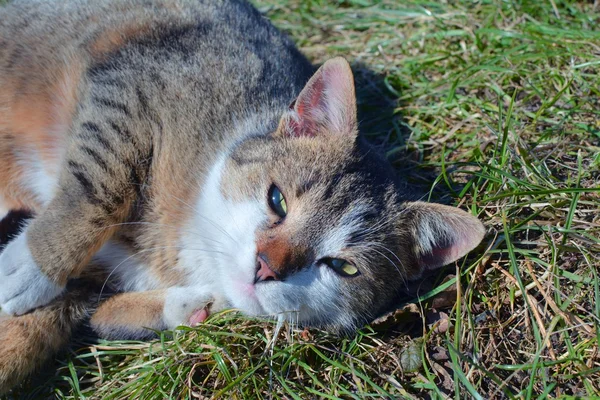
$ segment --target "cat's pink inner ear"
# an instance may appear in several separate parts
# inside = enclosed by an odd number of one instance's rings
[[[434,269],[452,263],[465,255],[475,247],[476,247],[479,242],[476,237],[461,237],[461,233],[455,232],[457,233],[444,233],[443,236],[447,236],[436,243],[432,243],[430,249],[420,252],[419,259],[422,267],[426,270]],[[453,237],[450,235],[456,235]]]
[[[348,63],[345,59],[338,57],[327,61],[312,77],[293,104],[293,114],[288,120],[287,133],[293,136],[307,136],[312,137],[324,133],[356,136],[357,117],[355,92],[352,72]]]
[[[485,230],[481,222],[475,217],[457,208],[438,204],[415,202],[407,207],[411,212],[411,224],[413,228],[413,239],[415,255],[422,270],[429,270],[444,266],[459,259],[475,248],[483,238]]]

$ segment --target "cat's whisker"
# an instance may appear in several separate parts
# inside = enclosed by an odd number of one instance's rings
[[[200,235],[195,231],[191,231],[180,226],[173,225],[154,222],[153,223],[145,221],[133,221],[129,222],[121,223],[107,225],[97,229],[104,230],[114,227],[139,224],[148,225],[152,224],[174,229],[181,232],[186,232],[191,233],[205,240],[216,241],[214,238],[212,238]],[[228,232],[214,221],[198,212],[196,208],[191,205],[178,197],[172,194],[169,195],[186,206],[192,211],[193,211],[195,216],[199,217],[205,220],[233,241],[238,244],[240,243]]]
[[[208,222],[225,235],[232,240],[235,244],[240,244],[238,240],[232,236],[229,232],[222,227],[220,226],[214,221],[206,216],[199,213],[197,213],[196,216],[201,218]]]
[[[238,241],[228,232],[222,227],[220,226],[209,218],[203,215],[194,207],[188,203],[174,195],[170,195],[174,198],[191,209],[194,213],[194,215],[202,218],[211,224],[236,243],[238,243]]]
[[[196,230],[182,229],[181,227],[174,225],[161,223],[157,222],[137,221],[131,221],[133,222],[128,222],[113,224],[108,225],[97,229],[102,230],[108,229],[112,227],[116,227],[136,225],[143,225],[158,226],[168,228],[178,232],[189,233],[200,238],[200,239],[205,240],[211,241],[218,244],[222,244],[219,241],[213,238],[201,235]]]
[[[172,198],[173,198],[189,208],[190,210],[195,212],[196,210],[195,208],[188,203],[171,193],[165,193],[167,194]],[[146,187],[150,188],[152,185],[143,184],[137,183],[132,183],[132,185],[142,187]]]
[[[395,222],[397,218],[395,215],[389,215],[382,218],[381,218],[373,225],[364,230],[364,236],[371,235],[375,235],[377,234],[389,225]]]
[[[406,271],[406,268],[403,263],[401,259],[397,256],[395,252],[394,252],[390,249],[384,245],[380,243],[373,243],[372,245],[376,246],[389,252],[398,262],[402,267],[403,270]]]
[[[240,232],[244,230],[241,230],[237,220],[232,214],[230,209],[226,207],[224,209],[227,213],[229,217],[229,221],[233,222],[234,225],[235,223],[235,227],[239,233]],[[230,233],[226,232],[224,228],[221,228],[222,231],[236,243],[239,244],[239,241],[233,237]],[[213,224],[215,224],[214,221]]]
[[[197,211],[196,208],[191,205],[178,197],[172,194],[170,194],[172,198],[176,199],[178,201],[189,208],[191,211],[195,212]]]
[[[100,292],[98,298],[98,302],[100,302],[105,289],[110,279],[120,266],[121,266],[125,263],[131,259],[143,253],[150,252],[157,250],[161,250],[173,248],[177,248],[179,249],[184,247],[182,246],[158,246],[141,250],[130,255],[124,259],[110,271],[108,275],[105,279],[101,287]],[[217,253],[225,254],[217,250],[196,249],[190,249],[190,250]]]
[[[379,233],[382,229],[386,228],[390,224],[396,221],[396,217],[394,216],[389,216],[385,218],[383,218],[374,225],[370,227],[369,226],[368,232],[374,234]]]
[[[400,276],[403,280],[405,280],[405,276],[400,269],[397,264],[384,254],[381,252],[375,249],[370,249],[373,251],[377,253],[389,261],[395,268],[398,272]]]
[[[280,332],[286,320],[285,313],[280,313],[275,315],[276,323],[273,332],[272,336],[265,346],[264,355],[266,355],[269,351],[271,357],[268,358],[272,359],[274,348]]]

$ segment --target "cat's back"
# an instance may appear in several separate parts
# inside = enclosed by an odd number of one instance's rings
[[[86,72],[95,65],[109,59],[132,41],[150,34],[165,25],[174,29],[193,24],[201,3],[175,0],[76,0],[55,2],[50,0],[15,0],[0,8],[0,136],[25,137],[29,140],[47,142],[60,132],[65,132],[77,104]]]
[[[110,0],[77,0],[56,2],[51,0],[16,0],[0,7],[0,160],[0,215],[5,209],[22,208],[35,209],[48,200],[52,189],[53,176],[57,176],[70,125],[85,91],[86,74],[93,65],[103,62],[136,38],[142,37],[162,25],[178,27],[193,23],[195,18],[193,10],[199,8],[199,2],[170,1]]]
[[[7,161],[0,165],[0,192],[12,192],[5,183],[30,179],[16,169],[22,162],[17,162],[15,152],[27,159],[28,171],[40,171],[35,180],[56,174],[66,137],[75,115],[81,112],[81,105],[92,93],[105,99],[118,99],[126,104],[131,101],[132,87],[144,92],[154,110],[180,130],[185,130],[184,124],[194,124],[196,129],[211,118],[212,128],[221,115],[246,107],[262,108],[269,107],[279,108],[296,94],[312,71],[311,66],[288,39],[272,26],[260,13],[244,0],[71,0],[58,2],[50,0],[15,0],[0,8],[0,157]],[[94,86],[94,80],[123,82],[126,87]],[[195,117],[192,122],[188,117],[192,111]]]
[[[73,0],[56,2],[49,0],[15,0],[0,8],[0,131],[12,131],[35,130],[57,110],[47,109],[53,103],[63,111],[57,113],[59,120],[74,109],[82,79],[93,67],[98,71],[108,64],[129,71],[132,79],[142,79],[147,72],[170,74],[166,80],[180,93],[182,83],[192,80],[206,91],[218,88],[222,92],[240,89],[247,94],[240,97],[242,101],[261,97],[267,102],[283,92],[285,97],[301,87],[313,71],[310,65],[289,40],[269,23],[254,7],[244,0]],[[26,105],[36,104],[38,111],[26,118],[21,118],[31,107]],[[31,120],[27,127],[5,126],[11,121],[17,124],[25,120]],[[215,99],[216,93],[202,93],[203,97]]]
[[[203,20],[210,20],[234,28],[256,12],[249,4],[242,0],[71,0],[64,1],[42,0],[13,0],[0,7],[0,36],[3,56],[17,47],[36,53],[70,47],[90,51],[93,56],[98,56],[107,50],[114,50],[132,38],[140,37],[161,26],[171,29],[192,25]],[[112,42],[113,48],[105,47],[108,42]],[[262,28],[255,25],[256,30]]]
[[[193,28],[210,27],[219,27],[218,45],[226,47],[228,43],[242,39],[255,40],[261,38],[278,36],[268,23],[261,23],[262,18],[254,8],[244,1],[232,0],[223,1],[215,0],[73,0],[56,2],[51,0],[15,0],[0,8],[0,70],[3,76],[28,75],[29,79],[42,75],[53,68],[76,63],[90,64],[100,62],[134,41],[150,37],[167,36],[171,33]]]

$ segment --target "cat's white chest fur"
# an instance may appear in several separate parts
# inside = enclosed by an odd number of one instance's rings
[[[254,280],[256,268],[256,243],[254,235],[257,229],[267,218],[265,206],[261,202],[249,200],[242,202],[235,202],[222,195],[221,182],[225,161],[224,156],[213,165],[203,186],[199,197],[195,205],[195,212],[185,228],[181,241],[180,262],[188,277],[186,284],[190,286],[199,285],[211,287],[214,296],[225,298],[232,306],[254,314],[264,313],[254,293]]]
[[[161,287],[160,281],[153,275],[150,269],[137,258],[135,254],[131,254],[121,245],[113,241],[109,241],[95,254],[94,259],[107,268],[109,276],[107,278],[114,282],[117,282],[121,290],[126,291],[146,291],[156,289]]]

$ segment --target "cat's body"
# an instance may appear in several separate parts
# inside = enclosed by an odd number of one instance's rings
[[[446,206],[408,203],[388,164],[357,136],[355,97],[350,67],[342,58],[329,61],[310,79],[314,69],[292,44],[244,1],[140,0],[79,0],[64,2],[31,0],[12,3],[0,9],[0,210],[29,209],[37,216],[0,256],[0,306],[13,316],[0,321],[0,391],[32,369],[42,358],[21,360],[35,333],[48,336],[37,344],[43,353],[55,350],[95,304],[102,283],[121,293],[102,303],[92,317],[92,327],[102,336],[112,338],[145,336],[148,328],[163,329],[204,320],[208,304],[217,309],[233,306],[249,314],[279,316],[334,330],[350,330],[384,310],[410,278],[463,256],[482,239],[482,224],[465,213]]]
[[[2,158],[0,184],[3,208],[25,208],[38,212],[56,196],[63,165],[85,186],[78,195],[119,208],[129,201],[127,215],[112,218],[111,223],[142,221],[164,226],[133,224],[118,228],[122,240],[112,240],[103,252],[120,258],[120,254],[158,247],[154,251],[137,254],[136,259],[146,264],[156,274],[127,280],[143,291],[156,286],[171,286],[180,282],[175,270],[180,249],[159,247],[175,246],[184,220],[189,220],[190,208],[186,203],[197,194],[210,168],[226,149],[249,133],[263,134],[277,127],[278,119],[313,72],[310,64],[267,22],[247,4],[240,2],[121,2],[117,1],[63,2],[34,1],[12,4],[2,11],[11,17],[1,17],[2,31],[0,91],[0,151]],[[111,224],[103,221],[69,229],[96,230]],[[83,147],[83,151],[68,158],[65,153],[69,147]],[[96,182],[104,179],[115,184],[106,190]],[[251,31],[256,35],[254,41],[246,40]],[[296,71],[289,71],[289,65],[298,66]],[[279,57],[268,57],[274,51]],[[128,268],[117,268],[115,274]],[[104,140],[89,139],[101,136]]]

